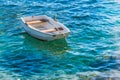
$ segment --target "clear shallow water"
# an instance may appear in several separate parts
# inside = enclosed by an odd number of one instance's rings
[[[29,1],[25,0],[24,1],[20,0],[16,1],[17,0],[1,0],[0,3],[0,79],[3,80],[80,80],[95,80],[120,79],[119,74],[120,76],[120,61],[119,63],[120,55],[120,0],[84,0],[79,1],[79,0],[72,1],[66,0],[67,1],[62,0],[56,1],[58,0],[33,0]],[[21,26],[20,19],[21,16],[40,15],[43,14],[53,17],[55,15],[57,15],[58,20],[67,26],[71,31],[70,35],[65,41],[64,39],[47,42],[38,40],[28,35]]]

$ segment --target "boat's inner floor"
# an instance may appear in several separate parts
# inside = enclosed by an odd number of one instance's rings
[[[47,22],[49,21],[45,21],[36,20],[34,21],[30,21],[25,23],[28,25],[30,25],[35,28],[41,31],[41,32],[55,34],[60,34],[64,29],[60,26],[58,24]]]

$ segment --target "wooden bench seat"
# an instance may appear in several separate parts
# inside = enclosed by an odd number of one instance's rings
[[[61,27],[57,27],[59,28],[56,28],[44,30],[40,31],[43,32],[48,33],[58,31],[59,30],[60,31],[64,29]]]
[[[48,33],[57,31],[55,28],[53,29],[41,30],[41,32]]]
[[[35,24],[43,22],[39,20],[34,20],[36,21],[29,21],[25,23],[29,25],[31,24]]]

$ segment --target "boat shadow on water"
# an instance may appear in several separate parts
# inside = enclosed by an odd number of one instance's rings
[[[33,48],[39,50],[37,51],[47,50],[45,51],[50,51],[52,53],[58,55],[56,54],[61,54],[67,51],[68,50],[70,50],[70,48],[67,43],[65,39],[61,39],[57,40],[49,41],[40,40],[31,36],[28,34],[24,34],[24,39],[25,37],[24,41],[24,44],[27,46],[25,47],[30,46]]]

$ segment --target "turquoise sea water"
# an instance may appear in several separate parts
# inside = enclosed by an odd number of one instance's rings
[[[0,80],[109,80],[120,80],[120,0],[29,0],[0,0]],[[24,16],[39,15],[44,15],[42,14],[52,17],[57,14],[57,19],[65,25],[71,30],[71,34],[67,38],[66,40],[64,39],[47,42],[36,39],[27,34],[21,25],[20,21],[20,17]]]

